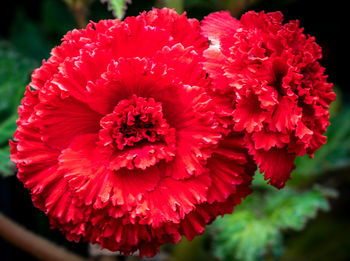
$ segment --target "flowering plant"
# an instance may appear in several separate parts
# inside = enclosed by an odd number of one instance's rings
[[[226,108],[231,111],[235,131],[244,132],[246,143],[250,153],[259,167],[271,184],[279,188],[284,186],[294,168],[294,159],[307,153],[311,155],[326,142],[326,137],[322,135],[326,130],[329,123],[329,105],[335,98],[335,94],[332,90],[332,84],[326,82],[325,70],[318,61],[321,57],[321,49],[315,42],[314,37],[307,37],[299,26],[299,21],[292,21],[282,25],[283,17],[280,12],[268,13],[247,12],[239,21],[231,17],[228,12],[219,12],[211,14],[204,19],[202,29],[204,34],[213,43],[204,53],[206,70],[213,79],[214,83],[211,88],[220,99]]]
[[[18,128],[11,143],[11,157],[18,167],[18,177],[31,192],[34,204],[48,215],[53,226],[60,228],[68,239],[78,241],[81,237],[108,249],[129,254],[139,249],[140,255],[153,256],[161,244],[178,241],[183,234],[190,239],[204,231],[203,227],[220,215],[232,212],[233,206],[250,193],[249,187],[255,167],[244,145],[242,134],[225,130],[215,113],[217,109],[215,102],[206,92],[210,82],[200,62],[202,53],[207,47],[207,39],[200,35],[199,22],[168,9],[156,10],[123,20],[108,20],[89,24],[86,29],[71,31],[65,36],[61,45],[53,49],[50,57],[40,68],[35,70],[19,110]]]
[[[251,184],[257,166],[273,186],[282,188],[293,170],[295,157],[307,154],[312,156],[326,141],[324,134],[329,123],[329,105],[336,97],[320,63],[321,51],[314,38],[304,34],[296,20],[283,24],[282,13],[247,12],[240,20],[232,18],[228,12],[212,13],[201,22],[187,18],[186,14],[179,15],[173,10],[165,8],[142,13],[135,17],[128,17],[123,21],[116,19],[89,23],[85,29],[75,29],[67,33],[59,46],[52,49],[50,58],[34,71],[18,111],[17,129],[11,141],[11,158],[18,170],[17,176],[31,193],[33,203],[48,216],[52,226],[61,230],[69,240],[99,243],[102,247],[128,255],[138,250],[141,256],[151,257],[156,254],[160,246],[168,242],[177,243],[184,234],[189,240],[204,232],[204,227],[221,215],[232,213],[235,206],[252,191]]]

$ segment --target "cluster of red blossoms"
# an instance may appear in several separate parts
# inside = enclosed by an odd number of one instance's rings
[[[18,177],[31,192],[33,204],[47,214],[53,227],[59,228],[69,240],[83,240],[99,244],[104,248],[129,254],[139,250],[141,255],[154,256],[161,244],[179,241],[183,234],[189,239],[204,232],[204,227],[218,216],[231,212],[251,191],[249,187],[257,165],[274,187],[283,187],[292,170],[295,157],[307,153],[311,155],[327,140],[323,135],[328,124],[328,106],[335,96],[318,61],[321,57],[321,50],[312,37],[305,36],[296,21],[284,24],[280,13],[247,13],[238,21],[225,12],[210,14],[202,23],[168,9],[154,10],[123,20],[107,20],[89,24],[86,29],[70,31],[63,39],[62,44],[52,50],[51,57],[35,70],[19,109],[18,127],[11,143],[11,159],[18,167]]]
[[[221,103],[230,111],[232,118],[234,131],[244,132],[246,145],[258,166],[272,185],[278,188],[282,188],[293,170],[295,157],[307,153],[311,155],[326,142],[326,137],[322,136],[329,124],[329,104],[336,98],[332,88],[332,84],[327,83],[323,68],[318,61],[322,56],[321,49],[315,42],[314,37],[307,37],[299,26],[299,22],[295,20],[282,25],[283,17],[280,12],[270,13],[262,13],[248,12],[239,21],[231,17],[228,12],[218,12],[210,15],[204,19],[202,26],[203,34],[209,38],[213,43],[204,53],[204,65],[205,69],[213,80],[211,89],[217,96],[226,98]]]

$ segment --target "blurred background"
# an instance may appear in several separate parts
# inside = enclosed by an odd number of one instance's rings
[[[237,207],[234,214],[219,218],[212,224],[207,226],[205,234],[196,238],[191,243],[184,239],[177,245],[170,244],[162,247],[160,254],[151,260],[290,260],[350,260],[349,188],[350,184],[350,91],[348,87],[348,66],[349,57],[347,35],[349,31],[348,26],[346,1],[336,0],[331,1],[309,0],[134,0],[127,3],[126,16],[133,16],[144,10],[165,6],[176,9],[180,13],[186,10],[188,17],[201,19],[212,11],[229,10],[233,16],[238,18],[248,10],[282,11],[286,21],[298,19],[306,33],[316,37],[318,43],[322,46],[324,58],[321,62],[326,69],[330,82],[334,83],[338,99],[331,106],[331,125],[327,130],[328,142],[315,155],[315,159],[304,157],[299,158],[296,163],[297,167],[285,189],[278,191],[265,183],[261,175],[257,174],[254,181],[253,188],[256,192],[248,197],[241,205]],[[89,20],[96,21],[113,17],[112,12],[108,10],[108,1],[92,0],[3,0],[0,4],[0,172],[0,212],[14,220],[30,230],[87,259],[102,260],[138,260],[138,257],[107,256],[111,253],[94,252],[87,243],[69,243],[59,231],[50,229],[47,217],[32,205],[29,193],[15,177],[15,167],[8,161],[9,152],[8,141],[16,128],[17,109],[34,68],[40,66],[42,59],[47,59],[53,47],[60,44],[60,40],[65,33],[74,28],[85,26]],[[0,238],[0,261],[21,260],[38,260],[18,249]],[[114,14],[120,17],[124,11],[120,7]],[[115,4],[126,2],[121,0],[109,0]]]

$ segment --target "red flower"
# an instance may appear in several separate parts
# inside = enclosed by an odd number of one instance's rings
[[[70,31],[64,38],[61,45],[53,49],[50,57],[33,75],[19,110],[18,127],[12,143],[12,160],[18,166],[18,177],[31,192],[34,204],[47,214],[53,227],[59,228],[68,239],[77,241],[82,238],[93,243],[97,242],[108,249],[129,254],[139,249],[141,255],[152,256],[157,252],[159,245],[169,242],[177,242],[183,234],[190,239],[204,231],[204,226],[220,215],[232,212],[234,206],[250,192],[249,186],[255,167],[244,145],[242,134],[232,132],[226,137],[215,116],[216,105],[206,92],[209,82],[200,63],[202,53],[207,47],[207,39],[199,35],[199,22],[168,9],[156,10],[123,20],[109,20],[89,24],[86,29]]]
[[[248,12],[239,21],[231,17],[228,12],[219,12],[211,14],[205,18],[202,24],[203,35],[207,36],[211,42],[210,48],[204,52],[205,62],[205,68],[213,80],[211,88],[215,95],[231,114],[234,124],[234,131],[244,131],[246,135],[245,139],[250,152],[259,166],[261,172],[265,172],[265,179],[269,179],[269,183],[279,188],[283,187],[294,167],[294,158],[307,153],[311,155],[326,142],[326,137],[322,135],[329,124],[329,105],[336,95],[332,92],[332,84],[327,83],[323,68],[318,61],[321,57],[321,49],[315,42],[315,38],[304,35],[298,21],[292,21],[282,25],[283,17],[280,12],[270,13],[262,13]]]

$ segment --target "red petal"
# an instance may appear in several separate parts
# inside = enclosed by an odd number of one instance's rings
[[[175,156],[174,152],[170,151],[166,145],[161,143],[153,143],[149,145],[138,146],[134,148],[129,149],[125,149],[122,151],[113,153],[113,154],[109,167],[112,170],[116,171],[124,167],[131,170],[137,168],[144,170],[149,167],[153,166],[161,160],[165,159],[167,162],[172,160],[173,156]]]
[[[297,101],[293,101],[290,97],[283,97],[273,114],[271,121],[269,125],[269,126],[272,131],[276,131],[277,130],[281,132],[290,131],[295,130],[296,127],[298,122],[301,118],[301,109],[297,107],[296,102]]]
[[[307,127],[303,122],[299,121],[296,130],[295,135],[305,142],[306,143],[308,143],[310,139],[313,134],[313,131],[308,128]]]
[[[158,63],[166,64],[169,69],[168,73],[177,78],[184,84],[194,86],[199,86],[206,87],[209,83],[209,79],[206,78],[205,73],[200,62],[201,62],[201,56],[198,55],[197,51],[193,46],[185,48],[182,44],[176,44],[171,47],[165,46],[161,51],[157,53],[154,59],[155,62]],[[170,56],[174,59],[169,59]]]
[[[147,59],[133,58],[121,58],[116,62],[112,62],[108,67],[106,72],[102,76],[102,80],[98,81],[95,83],[89,83],[87,97],[89,106],[94,110],[99,112],[104,115],[112,112],[114,108],[120,100],[127,99],[133,95],[146,98],[150,97],[154,98],[157,102],[161,102],[163,100],[162,96],[167,96],[171,90],[172,82],[168,75],[166,77],[166,68],[164,65],[156,64]]]
[[[142,214],[146,217],[140,222],[144,224],[149,224],[153,227],[158,227],[160,224],[168,222],[179,223],[182,218],[197,206],[196,205],[206,200],[206,195],[211,182],[211,179],[206,175],[199,175],[201,176],[191,178],[183,181],[178,181],[171,178],[162,178],[155,190],[148,194],[144,203],[148,207],[143,207],[147,212]]]
[[[255,149],[263,149],[267,151],[273,147],[281,148],[285,146],[290,142],[290,139],[289,134],[285,134],[277,132],[271,132],[264,130],[262,130],[258,132],[254,132],[251,137],[254,142],[254,145]]]
[[[279,105],[278,104],[278,95],[277,91],[273,88],[269,86],[264,86],[264,88],[258,91],[260,92],[258,96],[258,98],[263,108],[268,108],[271,106]]]
[[[87,205],[92,205],[96,208],[102,208],[107,202],[111,202],[115,206],[120,205],[129,210],[149,191],[153,190],[157,184],[160,178],[160,170],[156,167],[152,167],[145,170],[135,169],[131,171],[124,168],[116,172],[108,169],[109,163],[109,159],[104,156],[96,145],[97,139],[97,135],[80,136],[74,139],[69,148],[63,151],[59,158],[60,170],[65,172],[64,178],[71,188],[73,194],[79,197]]]
[[[236,106],[236,108],[233,113],[233,118],[235,123],[234,128],[235,131],[240,131],[245,130],[249,133],[256,131],[260,131],[263,126],[263,122],[268,116],[267,112],[260,108],[260,103],[257,98],[258,97],[251,93],[245,99],[239,102]]]
[[[268,151],[260,150],[256,150],[253,155],[255,160],[259,167],[261,173],[265,173],[265,180],[269,180],[270,184],[280,189],[284,187],[285,183],[290,177],[291,172],[295,167],[294,162],[295,158],[295,154],[288,153],[285,149],[272,148]]]
[[[204,54],[205,59],[203,63],[205,69],[213,80],[213,84],[209,87],[214,91],[218,91],[222,93],[227,93],[231,96],[232,89],[228,87],[230,82],[225,75],[225,66],[224,66],[227,61],[227,57],[223,54],[217,46],[212,45],[206,50],[205,50]],[[230,101],[228,105],[232,106],[232,101]]]
[[[313,156],[313,153],[317,150],[324,144],[327,142],[327,137],[322,135],[318,133],[315,133],[310,140],[310,144],[308,149],[308,153],[312,156]]]
[[[236,133],[232,133],[224,139],[220,144],[219,148],[215,150],[212,156],[208,161],[208,166],[212,180],[212,185],[209,190],[207,202],[211,204],[215,201],[222,202],[226,200],[230,196],[237,193],[237,188],[241,185],[249,186],[256,167],[244,146],[243,135]]]
[[[175,40],[177,42],[181,43],[185,47],[193,46],[200,53],[207,48],[207,40],[199,34],[199,29],[200,25],[198,20],[194,19],[187,19],[186,13],[179,15],[173,10],[164,8],[159,10],[158,9],[154,9],[148,13],[144,13],[144,17],[146,21],[149,25],[161,28],[169,33]]]
[[[38,121],[42,124],[41,131],[44,142],[56,149],[63,149],[67,147],[74,137],[90,133],[97,133],[100,127],[99,123],[101,115],[93,111],[85,104],[70,97],[63,99],[58,96],[51,95],[45,103],[42,103],[36,106],[36,113],[39,117]]]
[[[201,28],[203,35],[209,38],[209,40],[219,40],[223,38],[224,37],[231,36],[235,33],[238,28],[240,24],[239,21],[232,17],[228,11],[220,11],[222,12],[218,12],[212,13],[203,19]]]

